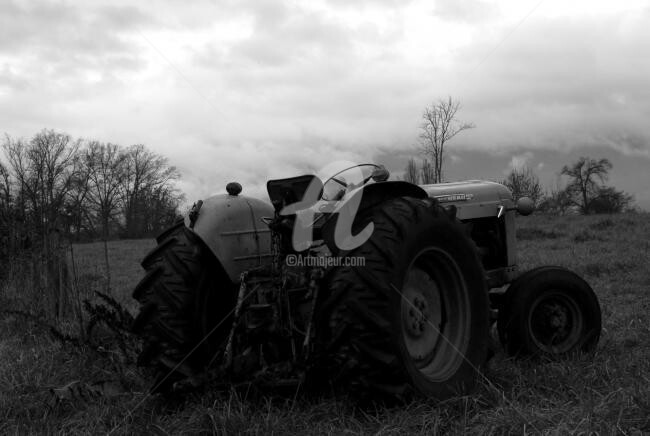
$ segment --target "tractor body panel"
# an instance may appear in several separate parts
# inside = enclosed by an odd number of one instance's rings
[[[271,241],[271,233],[267,226],[260,220],[264,217],[273,217],[274,213],[271,205],[258,199],[237,195],[220,194],[208,198],[204,200],[193,227],[188,216],[184,223],[196,233],[212,252],[220,263],[229,277],[233,282],[238,283],[242,272],[264,265],[270,264],[272,258]]]
[[[507,187],[495,182],[475,180],[468,181],[423,185],[420,185],[427,193],[429,197],[436,198],[444,206],[451,204],[457,207],[457,216],[461,221],[464,220],[498,215],[499,207],[512,208],[514,205],[511,194]]]

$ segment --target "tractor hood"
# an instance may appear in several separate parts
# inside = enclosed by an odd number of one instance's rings
[[[429,197],[438,199],[443,206],[454,205],[457,209],[457,216],[460,220],[491,216],[497,216],[500,205],[508,208],[513,207],[512,195],[509,189],[503,185],[495,182],[475,180],[436,184],[420,185],[426,192]]]

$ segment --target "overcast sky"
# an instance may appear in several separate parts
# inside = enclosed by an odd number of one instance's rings
[[[476,124],[476,128],[459,134],[449,145],[446,173],[450,179],[475,178],[500,179],[511,166],[527,164],[538,170],[545,186],[555,185],[560,167],[581,155],[611,158],[614,166],[609,182],[635,195],[639,204],[650,210],[650,1],[617,1],[472,1],[468,0],[404,1],[241,1],[146,2],[134,7],[133,2],[24,2],[0,1],[0,132],[27,138],[46,127],[73,135],[128,145],[140,142],[168,157],[183,173],[182,189],[191,201],[223,190],[227,181],[238,180],[246,193],[261,196],[267,178],[294,176],[318,169],[333,160],[385,163],[394,175],[402,172],[409,157],[417,155],[418,128],[423,107],[448,94],[462,102],[459,118]]]

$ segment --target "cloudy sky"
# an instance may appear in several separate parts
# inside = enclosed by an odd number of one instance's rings
[[[461,101],[460,119],[474,123],[476,128],[462,133],[450,143],[446,172],[449,179],[477,178],[500,179],[512,166],[527,164],[537,170],[545,187],[555,186],[561,166],[581,155],[611,158],[614,166],[609,182],[635,195],[639,204],[650,210],[650,1],[526,0],[498,1],[450,0],[308,1],[219,0],[184,2],[87,2],[30,2],[0,1],[0,132],[27,138],[45,127],[82,137],[128,145],[140,142],[170,158],[183,174],[182,188],[191,201],[222,190],[228,181],[240,180],[246,193],[261,196],[267,178],[294,176],[319,169],[332,160],[385,163],[395,175],[402,172],[410,156],[417,156],[418,127],[424,106],[448,94]]]

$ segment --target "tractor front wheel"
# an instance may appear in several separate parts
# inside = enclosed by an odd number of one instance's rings
[[[509,355],[542,355],[553,356],[562,355],[575,351],[593,351],[598,341],[601,329],[601,312],[598,300],[591,287],[580,277],[566,268],[547,266],[528,271],[512,283],[506,293],[503,307],[499,309],[499,318],[497,323],[500,339]]]

